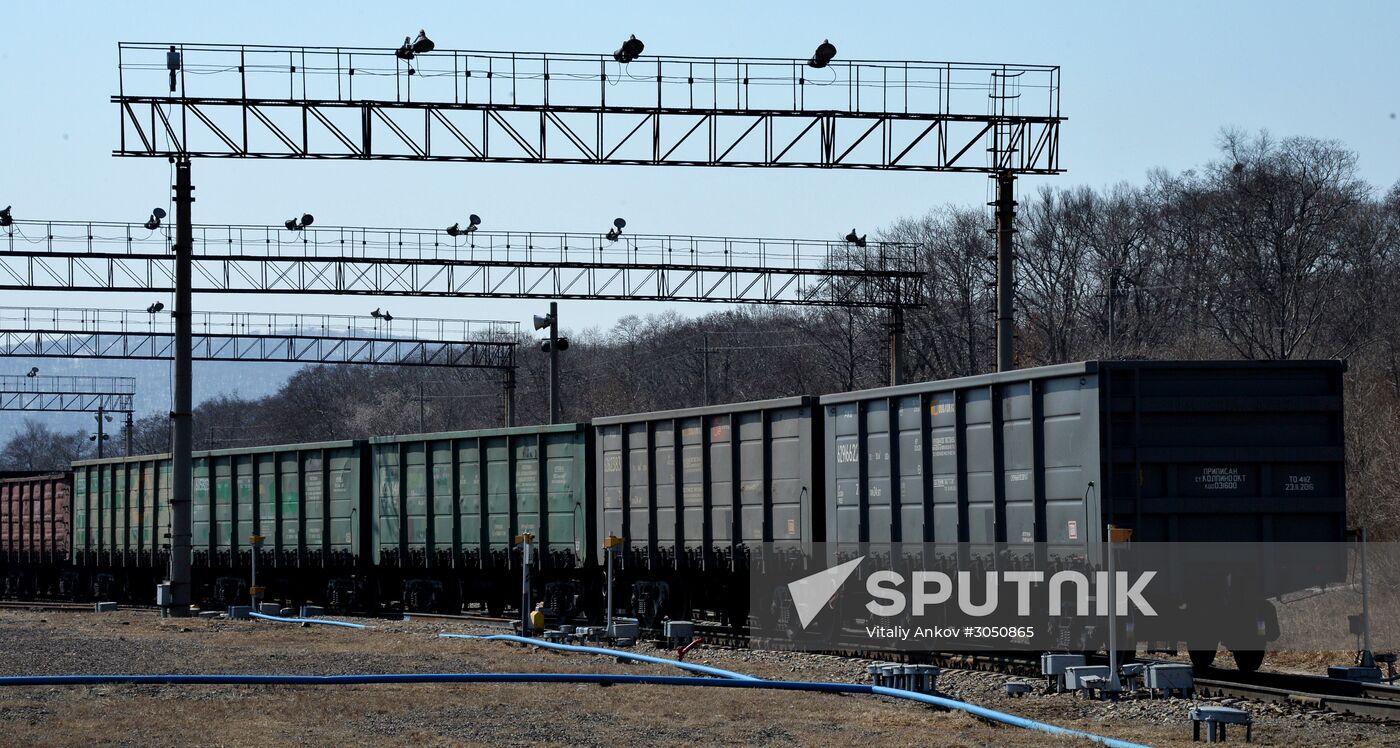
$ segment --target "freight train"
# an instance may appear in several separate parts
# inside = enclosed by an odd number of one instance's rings
[[[601,418],[585,424],[509,428],[199,452],[194,455],[193,532],[195,595],[206,604],[245,600],[253,552],[268,598],[355,610],[458,610],[474,604],[496,613],[519,602],[521,556],[512,541],[523,532],[535,536],[534,595],[559,617],[596,616],[602,605],[602,546],[608,536],[622,537],[614,580],[621,607],[646,623],[707,613],[740,626],[749,612],[747,576],[760,544],[811,562],[814,543],[838,553],[868,543],[1038,544],[1079,550],[1104,541],[1108,524],[1133,529],[1135,542],[1343,541],[1346,521],[1342,362],[1195,362],[1092,361],[879,389]],[[167,455],[76,461],[70,474],[0,480],[0,559],[6,595],[149,600],[168,566],[170,463]],[[1263,585],[1239,595],[1238,605],[1258,609],[1258,627],[1224,639],[1247,670],[1278,629],[1265,597],[1292,591]],[[1199,660],[1215,648],[1196,641]]]

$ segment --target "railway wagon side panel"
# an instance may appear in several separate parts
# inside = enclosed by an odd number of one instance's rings
[[[828,540],[838,552],[853,552],[859,543],[1010,544],[1049,543],[1053,549],[1072,552],[1096,536],[1090,516],[1097,511],[1098,456],[1096,378],[1074,365],[830,395],[821,399],[826,425]]]
[[[1304,362],[1195,362],[1106,362],[1100,374],[1105,413],[1106,491],[1113,501],[1105,506],[1105,520],[1134,529],[1134,539],[1157,541],[1341,542],[1345,532],[1345,469],[1343,415],[1343,363],[1335,361]]]
[[[0,480],[0,559],[33,563],[59,561],[69,558],[71,539],[70,514],[72,510],[71,473],[52,473],[48,474]]]
[[[547,565],[570,567],[583,565],[590,558],[588,546],[586,426],[572,424],[374,438],[370,443],[374,493],[373,549],[376,562],[411,568],[510,566],[514,537],[525,532],[534,535]]]
[[[195,546],[229,563],[252,550],[248,539],[255,534],[263,536],[263,553],[273,553],[275,562],[297,563],[309,557],[357,559],[363,541],[361,523],[361,443],[356,441],[333,442],[200,452],[195,461]]]
[[[191,541],[196,563],[203,565],[238,565],[251,549],[248,540],[255,532],[265,537],[263,549],[269,563],[297,563],[308,554],[337,553],[357,556],[362,540],[360,528],[360,442],[345,441],[325,443],[194,452],[191,492]],[[167,454],[75,462],[73,525],[74,548],[105,561],[113,554],[130,554],[141,565],[164,562],[158,555],[169,551],[170,541],[171,460]]]
[[[75,555],[82,560],[105,564],[118,563],[138,567],[149,567],[157,563],[156,553],[168,549],[169,543],[169,459],[167,455],[149,455],[74,462],[73,511],[73,546]]]
[[[803,397],[594,419],[598,546],[607,534],[625,538],[630,563],[663,571],[681,568],[730,568],[744,564],[748,547],[767,542],[796,550],[824,537],[825,516],[811,510],[825,477],[819,466],[821,429],[813,398]]]

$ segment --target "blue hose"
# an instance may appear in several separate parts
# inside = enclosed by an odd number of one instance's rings
[[[506,634],[490,635],[476,635],[441,633],[440,638],[453,638],[504,641],[512,641],[555,650],[603,655],[648,663],[670,665],[684,670],[723,678],[741,680],[761,680],[752,676],[740,673],[678,660],[649,656],[623,650],[557,643],[534,638]]]
[[[1088,739],[1113,748],[1146,748],[1142,745],[1060,727],[940,697],[896,689],[860,684],[701,677],[617,674],[558,673],[401,673],[395,674],[320,675],[169,674],[149,675],[122,674],[108,675],[0,676],[0,686],[41,686],[131,684],[196,685],[353,685],[463,683],[520,683],[633,684],[692,687],[755,688],[793,691],[879,695],[908,699],[975,715],[994,722],[1055,734]]]
[[[279,622],[292,623],[315,624],[329,625],[357,629],[363,629],[367,627],[362,624],[324,619],[306,618],[291,618],[269,615],[256,612],[249,612],[248,615],[254,618]]]
[[[607,648],[561,644],[517,635],[475,635],[440,633],[440,638],[455,638],[519,642],[552,649],[606,655],[665,665],[728,679],[728,683],[719,684],[707,679],[676,678],[674,685],[732,685],[736,687],[769,687],[786,690],[806,690],[845,693],[874,694],[917,701],[951,710],[960,711],[1002,724],[1054,734],[1085,738],[1116,748],[1143,748],[1135,744],[1061,727],[939,696],[912,691],[878,686],[798,681],[770,681],[744,674],[682,661],[637,654],[632,652]],[[633,676],[663,678],[667,676]]]

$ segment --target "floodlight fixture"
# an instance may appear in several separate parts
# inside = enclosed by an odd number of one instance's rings
[[[160,301],[158,301],[147,307],[146,312],[149,314],[154,314],[158,313],[164,309],[165,305]]]
[[[434,51],[435,45],[426,35],[425,30],[420,29],[418,36],[413,41],[411,48],[414,54],[422,54]]]
[[[623,230],[626,225],[626,221],[622,218],[616,218],[613,222],[613,228],[608,231],[605,236],[609,242],[615,242],[622,236]]]
[[[836,55],[836,47],[827,40],[824,40],[816,49],[813,55],[808,62],[808,66],[816,69],[825,68]]]
[[[312,225],[314,221],[314,217],[308,213],[302,215],[300,219],[294,218],[288,219],[284,224],[287,230],[292,231],[300,231]]]
[[[481,222],[481,218],[474,213],[469,216],[468,226],[464,229],[461,228],[459,223],[455,223],[446,229],[446,233],[450,236],[455,238],[463,234],[467,234],[476,232]]]
[[[13,225],[13,219],[11,213],[12,206],[7,206],[2,210],[0,210],[0,227],[7,227]]]
[[[413,59],[415,53],[409,36],[405,36],[404,40],[401,46],[395,50],[395,56],[399,59],[407,61]]]
[[[371,313],[371,318],[379,319],[383,317],[383,313],[380,309],[376,307]]]
[[[550,315],[546,315],[542,316],[538,315],[533,315],[533,326],[536,331],[541,330],[550,326],[553,320]]]
[[[642,54],[645,45],[641,40],[637,39],[635,35],[631,35],[628,40],[624,41],[619,49],[615,51],[613,57],[618,63],[625,64],[632,62]]]
[[[37,377],[39,371],[39,367],[33,367],[24,375],[28,378],[32,378]]]
[[[153,231],[159,228],[162,220],[166,217],[167,213],[164,209],[158,207],[153,209],[150,216],[145,224],[147,230]]]
[[[857,235],[854,228],[845,237],[845,241],[859,248],[865,248],[867,245],[867,235]]]

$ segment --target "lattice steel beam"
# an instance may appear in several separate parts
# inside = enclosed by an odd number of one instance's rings
[[[863,249],[843,242],[650,235],[625,236],[615,243],[592,234],[477,232],[454,239],[440,229],[310,228],[298,232],[271,226],[196,226],[193,279],[195,292],[677,301],[879,307],[918,307],[914,245],[872,242]],[[0,290],[92,290],[166,292],[174,286],[174,261],[166,231],[149,231],[139,224],[16,220],[0,237]]]
[[[246,361],[339,364],[364,364],[497,369],[508,370],[514,367],[518,323],[397,318],[366,328],[359,319],[345,316],[254,313],[199,313],[194,322],[193,359],[205,361]],[[168,314],[107,310],[0,307],[0,356],[54,358],[173,359],[174,331]]]
[[[167,66],[168,44],[120,43],[119,50],[120,143],[114,155],[216,157],[838,168],[994,173],[1059,174],[1060,69],[1056,66],[894,61],[837,61],[821,71],[807,68],[802,59],[647,57],[623,67],[600,55],[439,50],[412,60],[413,75],[390,49],[175,44],[183,62],[173,86]]]
[[[0,377],[0,411],[61,412],[108,412],[133,413],[135,378],[120,377],[46,376],[4,375]]]

